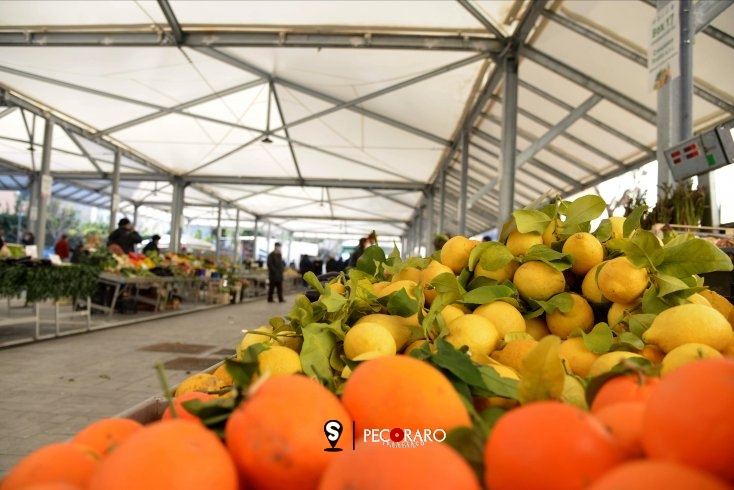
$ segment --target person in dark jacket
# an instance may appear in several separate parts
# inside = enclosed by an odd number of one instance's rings
[[[284,302],[283,291],[283,276],[285,265],[281,252],[281,244],[277,241],[274,245],[274,249],[268,254],[267,261],[267,266],[269,279],[268,298],[268,302],[274,302],[273,297],[274,290],[277,290],[278,298],[279,302]]]
[[[142,241],[142,237],[135,231],[133,226],[129,219],[123,218],[118,221],[118,228],[111,233],[108,237],[107,244],[108,248],[115,245],[121,249],[123,253],[127,254],[134,251],[134,246]]]
[[[363,253],[367,246],[368,242],[368,238],[360,238],[358,246],[354,249],[349,259],[348,267],[356,267],[357,261]]]
[[[159,249],[158,244],[161,238],[159,235],[156,234],[151,237],[151,240],[147,243],[143,249],[143,255],[149,252],[153,252],[156,256],[160,254],[160,250]]]

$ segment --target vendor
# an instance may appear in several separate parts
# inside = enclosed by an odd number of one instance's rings
[[[146,253],[151,252],[156,256],[160,254],[158,244],[161,238],[159,235],[155,234],[151,238],[149,242],[147,243],[143,249],[143,254],[148,254]]]
[[[123,218],[118,221],[118,228],[110,234],[107,241],[107,245],[109,249],[115,251],[120,250],[125,254],[127,254],[134,251],[134,246],[142,241],[142,237],[135,231],[133,226],[129,219]]]

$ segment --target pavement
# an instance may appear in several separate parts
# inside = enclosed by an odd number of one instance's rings
[[[286,303],[268,303],[263,297],[246,303],[223,306],[172,317],[145,319],[138,323],[0,349],[0,479],[22,457],[43,445],[68,439],[92,421],[116,415],[163,393],[154,366],[163,362],[169,385],[173,386],[192,374],[215,364],[234,352],[234,348],[242,338],[242,330],[265,325],[271,317],[287,315],[296,294],[286,295]]]

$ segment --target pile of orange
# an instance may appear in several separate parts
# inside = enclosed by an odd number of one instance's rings
[[[557,401],[535,402],[509,410],[496,422],[483,448],[483,468],[480,472],[447,443],[433,441],[406,445],[373,442],[373,429],[405,429],[451,430],[472,425],[468,410],[448,379],[431,365],[407,356],[389,356],[361,362],[347,381],[340,398],[314,380],[298,374],[265,379],[227,419],[223,440],[198,421],[187,418],[168,418],[144,426],[128,419],[112,418],[96,421],[67,442],[48,445],[23,458],[0,483],[0,490],[107,490],[200,489],[223,490],[264,489],[360,489],[437,488],[509,490],[534,488],[571,490],[588,488],[593,490],[666,488],[672,490],[722,490],[734,487],[734,360],[703,360],[686,365],[660,380],[633,375],[614,378],[601,387],[589,412]],[[338,440],[330,439],[324,424],[336,420],[342,431]]]

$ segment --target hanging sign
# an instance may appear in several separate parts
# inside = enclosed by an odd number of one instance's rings
[[[651,25],[650,34],[650,40],[648,52],[648,90],[658,90],[680,75],[679,47],[680,43],[679,1],[673,0],[658,11]]]
[[[47,198],[51,196],[52,191],[53,179],[50,175],[42,175],[40,183],[40,193],[43,198]]]

